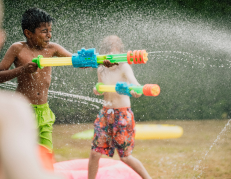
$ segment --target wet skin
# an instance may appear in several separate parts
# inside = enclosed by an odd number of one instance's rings
[[[107,67],[100,66],[97,71],[98,78],[98,82],[102,82],[106,85],[114,85],[118,82],[126,82],[129,84],[131,83],[138,86],[140,85],[136,79],[132,70],[132,69],[128,63],[126,63],[112,64],[105,60],[103,64]],[[116,108],[131,107],[130,101],[130,97],[126,95],[121,95],[117,93],[109,92],[105,92],[102,94],[98,93],[98,92],[94,86],[93,91],[96,95],[104,95],[104,99],[105,103],[104,106],[110,108]],[[141,94],[137,94],[136,92],[132,91],[131,92],[132,96],[137,98],[141,96]],[[112,49],[114,50],[111,50],[110,54],[118,54],[122,52],[115,50],[117,49]]]
[[[43,55],[43,57],[51,57],[55,56],[60,57],[71,57],[72,53],[69,52],[59,45],[55,43],[50,42],[51,37],[52,23],[41,23],[40,27],[36,28],[34,34],[27,29],[23,31],[27,38],[27,42],[16,42],[9,48],[0,64],[0,83],[3,82],[8,81],[16,77],[18,82],[18,86],[16,91],[21,93],[29,99],[32,104],[46,104],[48,96],[48,91],[51,81],[51,67],[44,67],[43,69],[39,69],[36,64],[31,62],[33,58],[37,57],[39,55]],[[14,69],[10,70],[9,69],[12,64],[16,65]]]

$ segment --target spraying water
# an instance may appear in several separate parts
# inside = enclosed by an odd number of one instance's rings
[[[99,109],[99,106],[91,103],[104,104],[104,101],[100,99],[96,98],[91,98],[87,96],[76,95],[74,94],[66,93],[59,91],[55,91],[49,90],[48,93],[48,95],[50,98],[54,98],[63,100],[72,102],[76,102],[89,105],[88,104],[90,103],[90,105],[98,109]],[[11,90],[15,90],[18,84],[10,82],[6,82],[1,84],[0,83],[0,87]]]
[[[200,178],[202,176],[203,172],[203,167],[201,165],[202,163],[206,158],[208,154],[217,143],[221,138],[227,130],[228,129],[229,129],[231,121],[231,119],[229,119],[227,123],[220,133],[217,135],[217,137],[213,143],[206,152],[203,158],[202,159],[198,161],[198,164],[194,166],[194,171],[202,170],[201,171],[201,173],[195,178]]]
[[[219,26],[214,27],[214,22],[208,19],[205,21],[196,17],[188,17],[173,10],[169,9],[162,10],[157,8],[154,13],[148,14],[144,14],[140,11],[130,12],[128,8],[121,9],[119,12],[101,11],[88,11],[87,9],[76,7],[74,3],[70,6],[65,6],[62,11],[55,2],[49,2],[45,8],[42,2],[36,2],[35,5],[43,8],[57,19],[54,25],[52,41],[57,43],[74,53],[83,47],[88,48],[94,47],[98,51],[100,45],[100,41],[107,35],[116,34],[123,40],[126,50],[146,49],[149,54],[149,60],[146,65],[133,65],[134,72],[140,84],[155,83],[160,85],[161,93],[157,99],[143,97],[136,100],[136,102],[132,101],[134,111],[141,111],[140,106],[146,109],[144,112],[136,113],[137,118],[141,120],[166,119],[190,119],[194,118],[199,119],[220,118],[222,114],[229,111],[220,110],[225,108],[224,106],[229,105],[231,86],[226,84],[231,80],[230,66],[231,68],[229,47],[231,46],[231,39],[229,30],[225,27]],[[93,98],[92,87],[97,83],[96,69],[75,69],[71,67],[53,67],[52,79],[50,90],[54,92],[59,91],[63,93],[72,94]],[[0,55],[1,58],[9,46],[16,41],[25,40],[20,29],[20,23],[14,19],[18,19],[15,14],[22,14],[24,9],[31,5],[27,2],[23,2],[18,5],[17,10],[21,12],[6,14],[5,28],[9,39]],[[70,115],[74,118],[75,112],[71,111],[67,112],[70,108],[75,108],[75,104],[68,100],[65,106],[59,109],[60,113]],[[62,98],[50,98],[50,104],[55,106],[61,103]],[[80,116],[88,116],[91,107],[85,111],[79,110]],[[10,9],[11,5],[6,1],[6,9]],[[59,11],[54,10],[56,7]],[[219,111],[223,111],[220,115]],[[75,7],[74,10],[70,7]]]
[[[230,84],[231,76],[231,63],[230,59],[231,55],[231,36],[230,30],[209,19],[204,20],[199,17],[191,17],[179,13],[174,9],[154,9],[155,13],[145,14],[135,11],[129,11],[129,7],[118,12],[102,11],[92,11],[76,7],[75,2],[66,7],[67,2],[65,0],[61,3],[56,3],[56,1],[43,1],[33,2],[33,5],[44,9],[56,18],[52,40],[74,53],[83,47],[88,48],[94,48],[98,51],[100,45],[100,41],[107,35],[115,34],[122,38],[126,50],[146,49],[149,54],[149,61],[144,65],[139,65],[133,66],[134,72],[140,84],[155,83],[159,84],[161,89],[161,93],[158,98],[154,98],[142,97],[138,99],[131,99],[136,118],[142,121],[160,119],[208,119],[221,118],[222,114],[227,113],[227,118],[230,114],[230,111],[224,110],[230,105],[231,97],[231,88]],[[69,67],[53,67],[52,80],[49,92],[49,100],[50,106],[55,109],[54,113],[57,114],[57,120],[61,120],[61,116],[73,118],[75,123],[82,122],[88,122],[94,120],[99,108],[104,102],[104,100],[93,97],[92,88],[97,83],[96,69],[76,69]],[[0,54],[0,60],[11,44],[17,41],[25,40],[21,31],[19,14],[22,14],[24,10],[32,5],[29,1],[23,1],[17,4],[17,8],[9,1],[5,1],[6,10],[11,12],[6,12],[5,29],[7,33],[8,39],[3,50]],[[202,162],[230,125],[230,119],[224,129],[218,134],[217,138],[203,157],[194,168],[196,171],[201,169]],[[14,80],[11,81],[0,85],[1,88],[15,90],[16,84]],[[65,107],[60,105],[66,103]]]

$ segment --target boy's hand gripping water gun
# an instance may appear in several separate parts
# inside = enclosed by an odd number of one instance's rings
[[[45,58],[44,59],[42,55],[37,56],[39,57],[33,59],[32,62],[37,63],[38,67],[41,69],[46,66],[64,66],[71,65],[76,68],[80,67],[81,68],[89,67],[96,68],[97,68],[99,64],[103,64],[104,59],[105,60],[109,60],[111,63],[115,63],[126,62],[130,64],[134,63],[135,64],[139,64],[143,63],[145,64],[148,60],[147,55],[148,57],[148,52],[147,54],[145,50],[141,50],[129,51],[126,53],[122,54],[118,54],[100,55],[97,53],[95,53],[95,48],[90,49],[86,49],[82,48],[82,49],[72,55],[72,57],[59,57]]]
[[[127,95],[131,97],[132,96],[130,92],[133,90],[138,94],[144,94],[146,96],[158,96],[160,92],[160,88],[159,85],[155,84],[147,84],[143,86],[138,86],[131,84],[129,85],[125,82],[117,82],[116,85],[105,85],[102,83],[97,83],[95,87],[96,87],[97,91],[102,94],[104,92],[117,92],[119,94]]]

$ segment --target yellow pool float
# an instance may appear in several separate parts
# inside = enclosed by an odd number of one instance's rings
[[[162,124],[137,124],[136,127],[136,132],[135,139],[137,140],[141,140],[160,139],[165,139],[178,138],[182,136],[183,132],[183,128],[179,126],[174,125]],[[94,129],[89,129],[72,135],[72,138],[77,139],[92,139],[94,134]]]
[[[179,126],[174,125],[162,124],[137,124],[136,127],[136,132],[135,139],[141,140],[156,139],[165,139],[178,138],[182,136],[183,132],[183,128]]]

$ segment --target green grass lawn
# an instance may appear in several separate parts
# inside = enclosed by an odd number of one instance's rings
[[[151,123],[160,124],[174,124],[183,127],[184,133],[182,137],[177,139],[153,140],[136,140],[135,147],[132,155],[140,160],[153,178],[170,179],[200,178],[213,179],[226,179],[231,178],[231,126],[226,127],[226,131],[224,132],[217,138],[220,133],[224,128],[228,121],[229,120],[207,120],[185,121],[169,120],[167,121],[156,121]],[[78,124],[72,125],[55,125],[53,133],[54,147],[55,157],[57,162],[62,161],[80,158],[89,158],[91,140],[72,139],[71,136],[76,133],[85,130],[93,128],[93,124]],[[119,159],[117,152],[113,159]]]

